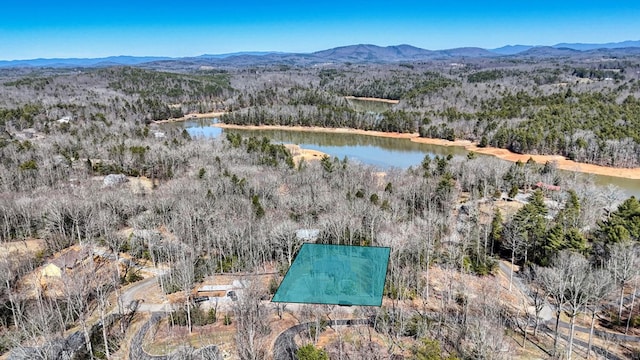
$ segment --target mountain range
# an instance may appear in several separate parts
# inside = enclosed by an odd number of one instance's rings
[[[440,50],[428,50],[405,44],[401,45],[381,47],[376,45],[362,44],[339,47],[310,53],[256,52],[243,52],[223,54],[207,54],[194,57],[184,57],[180,58],[162,57],[118,56],[98,58],[61,58],[0,61],[0,67],[101,67],[117,65],[151,65],[155,67],[182,65],[225,65],[229,66],[254,65],[274,63],[302,65],[307,65],[331,62],[372,62],[376,63],[457,59],[469,58],[518,57],[542,58],[576,56],[603,56],[640,55],[640,41],[626,41],[615,43],[592,44],[584,43],[562,43],[551,46],[509,45],[493,49],[486,49],[474,47],[468,47]]]

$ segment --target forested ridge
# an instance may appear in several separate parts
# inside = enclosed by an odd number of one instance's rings
[[[235,124],[266,124],[341,127],[392,132],[419,132],[421,136],[448,139],[466,139],[520,153],[543,154],[559,154],[577,161],[611,166],[638,167],[639,91],[637,80],[638,62],[626,61],[615,63],[607,62],[589,70],[575,66],[549,64],[545,67],[522,64],[507,66],[503,63],[497,70],[482,70],[475,66],[464,66],[439,64],[421,65],[401,66],[372,66],[356,65],[320,70],[310,78],[311,85],[289,84],[293,79],[292,75],[280,85],[264,83],[265,88],[250,96],[239,97],[237,105],[243,109],[224,116],[223,121]],[[355,111],[341,96],[356,96],[398,99],[401,103],[377,114]],[[254,77],[272,80],[278,72]]]
[[[77,71],[51,70],[55,74],[29,75],[3,81],[3,101],[0,120],[11,119],[21,127],[30,127],[35,116],[50,120],[67,111],[85,117],[107,113],[119,119],[156,120],[179,117],[186,113],[219,110],[232,111],[222,120],[235,124],[255,124],[341,127],[392,132],[419,132],[421,136],[448,139],[468,139],[483,145],[505,148],[517,153],[560,154],[576,161],[618,167],[636,167],[640,164],[638,144],[640,140],[640,85],[637,81],[640,64],[633,57],[623,60],[577,61],[529,63],[522,60],[477,60],[468,64],[439,62],[393,65],[339,64],[318,68],[271,66],[217,70],[200,70],[181,74],[124,67]],[[343,96],[369,97],[401,100],[383,111],[360,111]],[[90,84],[93,89],[79,94],[83,84]]]
[[[420,133],[424,136],[463,138],[532,153],[565,153],[577,160],[620,166],[635,166],[638,160],[638,67],[633,59],[592,64],[481,62],[473,64],[427,63],[379,65],[328,65],[329,69],[273,66],[169,73],[139,68],[67,69],[25,74],[10,70],[1,73],[0,220],[1,269],[0,350],[16,358],[54,358],[62,356],[63,340],[78,331],[81,346],[73,352],[77,358],[127,358],[128,343],[158,304],[167,315],[144,340],[146,349],[186,351],[183,344],[215,345],[230,358],[263,359],[278,351],[269,346],[286,327],[310,323],[296,339],[296,358],[376,359],[509,358],[515,353],[540,357],[582,356],[588,347],[626,357],[638,356],[638,344],[597,335],[586,347],[557,325],[594,327],[609,334],[636,333],[639,325],[636,292],[640,227],[640,203],[614,187],[599,186],[558,171],[552,163],[521,162],[510,164],[470,153],[467,157],[428,157],[417,167],[387,171],[341,159],[325,157],[318,161],[296,161],[288,148],[260,137],[243,137],[230,131],[220,139],[192,138],[178,127],[162,127],[152,122],[195,112],[228,111],[220,120],[240,124],[306,125]],[[268,301],[304,240],[295,234],[300,230],[318,229],[317,243],[391,247],[383,307],[346,309],[321,305],[276,306]],[[203,282],[229,276],[245,281],[235,300],[214,308],[196,294]],[[349,95],[399,98],[382,112],[344,98]],[[120,303],[146,277],[159,293],[131,304]],[[367,319],[369,324],[349,329],[327,326],[337,317]],[[84,257],[73,263],[62,263],[58,277],[52,266],[73,254]],[[544,325],[538,317],[547,303],[553,316]]]

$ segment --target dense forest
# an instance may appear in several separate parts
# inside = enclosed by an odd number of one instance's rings
[[[168,72],[139,68],[0,70],[0,214],[1,272],[0,351],[11,358],[151,358],[150,352],[174,351],[175,358],[422,359],[483,359],[587,356],[594,351],[603,356],[637,357],[640,349],[634,339],[622,341],[616,335],[637,333],[639,314],[635,297],[639,268],[640,202],[613,187],[598,186],[557,170],[552,163],[521,162],[510,164],[470,153],[466,158],[426,156],[420,166],[387,171],[327,156],[318,161],[299,161],[288,147],[259,137],[243,137],[231,132],[219,139],[195,139],[178,127],[164,127],[154,122],[198,112],[225,111],[223,122],[238,124],[308,125],[399,132],[419,132],[421,136],[471,140],[524,153],[561,154],[579,161],[618,166],[640,166],[640,112],[639,59],[586,63],[482,60],[476,63],[342,64],[313,67],[266,66]],[[297,235],[300,229],[317,229],[317,243],[391,247],[382,307],[342,307],[322,305],[276,305],[268,301],[305,239]],[[200,284],[229,276],[242,280],[242,289],[229,304],[207,308],[194,293]],[[381,97],[400,101],[379,112],[360,108],[344,96]],[[127,295],[146,283],[160,288],[158,298],[135,299]],[[594,329],[587,342],[574,338],[576,325]],[[301,324],[292,346],[275,339]],[[351,330],[337,324],[345,318],[365,321]],[[74,253],[80,260],[60,264],[57,276],[53,266]],[[169,345],[157,345],[163,335],[175,341]],[[194,350],[213,346],[211,354]],[[553,314],[542,321],[544,308]]]
[[[263,71],[258,75],[240,75],[241,79],[259,81],[251,87],[258,91],[248,96],[238,96],[236,105],[243,109],[223,117],[225,122],[237,124],[271,124],[334,127],[344,127],[391,132],[419,132],[421,136],[448,139],[468,139],[478,143],[508,149],[516,153],[559,154],[578,161],[612,166],[635,167],[639,165],[639,97],[640,86],[637,82],[639,63],[632,61],[598,63],[596,68],[588,70],[577,64],[549,64],[545,67],[523,63],[509,64],[482,64],[482,66],[497,65],[498,69],[484,70],[478,65],[423,64],[390,66],[354,65],[308,72],[309,84],[301,84],[302,70],[295,76],[289,75],[278,83],[278,72]],[[342,96],[355,96],[396,99],[401,101],[381,114],[356,112]]]

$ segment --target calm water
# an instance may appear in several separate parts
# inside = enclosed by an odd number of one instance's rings
[[[388,169],[393,167],[402,168],[419,165],[427,154],[431,156],[445,156],[450,154],[456,156],[466,156],[467,151],[461,148],[451,147],[433,146],[411,142],[406,140],[361,135],[347,134],[323,133],[275,130],[248,131],[244,130],[224,130],[240,134],[244,137],[261,137],[265,136],[275,142],[297,144],[306,149],[317,150],[341,159],[345,157],[350,160],[379,167],[384,169]]]
[[[247,130],[223,129],[210,126],[215,120],[211,119],[201,119],[162,125],[185,128],[192,137],[205,137],[216,138],[227,132],[238,133],[245,137],[253,136],[258,137],[268,137],[272,142],[299,144],[302,148],[317,150],[341,159],[346,157],[351,161],[355,161],[379,167],[383,169],[395,168],[406,168],[419,165],[426,155],[435,156],[445,156],[450,154],[454,156],[465,156],[468,152],[460,147],[449,147],[416,143],[403,139],[395,139],[354,134],[319,133],[281,130]],[[592,177],[596,184],[604,186],[611,184],[619,187],[629,196],[640,197],[640,180],[635,180],[599,175],[577,174],[581,177]]]
[[[200,120],[188,121],[180,123],[172,123],[167,125],[184,127],[192,137],[219,137],[227,132],[240,134],[244,137],[268,137],[272,142],[297,144],[306,149],[317,150],[340,159],[347,158],[351,161],[372,165],[385,169],[396,167],[405,169],[411,166],[419,165],[427,154],[433,157],[437,155],[446,156],[450,154],[454,156],[466,156],[467,151],[459,147],[448,147],[416,143],[402,139],[396,139],[363,135],[315,132],[307,132],[280,130],[249,130],[223,129],[210,126],[212,119],[204,119]]]

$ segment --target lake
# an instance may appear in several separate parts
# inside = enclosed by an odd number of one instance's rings
[[[333,157],[342,158],[346,157],[350,160],[376,166],[382,169],[399,168],[405,169],[411,166],[419,166],[426,155],[435,156],[446,156],[450,154],[454,156],[466,156],[468,151],[460,147],[421,144],[404,139],[397,139],[363,135],[359,134],[347,134],[316,132],[308,132],[281,130],[248,130],[224,129],[210,126],[216,119],[198,119],[166,124],[161,125],[183,128],[193,137],[217,138],[227,132],[238,133],[245,137],[268,137],[272,142],[298,144],[303,148],[321,151]],[[610,184],[620,187],[629,196],[640,197],[640,180],[629,179],[600,175],[580,174],[580,176],[591,176],[597,185],[606,186]]]

